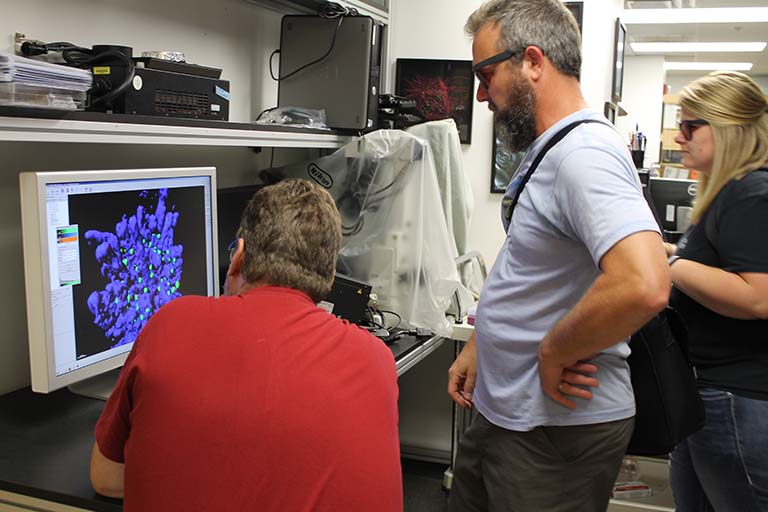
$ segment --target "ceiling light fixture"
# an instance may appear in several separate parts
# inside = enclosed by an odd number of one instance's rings
[[[667,71],[714,71],[718,70],[747,71],[752,69],[753,65],[752,63],[740,62],[677,62],[673,61],[664,63],[664,69]]]
[[[620,19],[625,25],[642,24],[685,24],[708,23],[737,23],[768,22],[768,7],[743,7],[741,8],[696,8],[662,9],[625,9],[621,11]]]
[[[761,52],[766,48],[767,42],[634,42],[629,44],[635,53],[685,53],[708,52]]]

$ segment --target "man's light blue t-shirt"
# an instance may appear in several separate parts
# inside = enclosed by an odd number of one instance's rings
[[[505,242],[485,283],[478,306],[476,329],[478,373],[473,399],[479,412],[494,424],[514,431],[526,431],[542,425],[577,425],[609,422],[634,416],[635,409],[627,358],[630,351],[625,340],[601,352],[593,361],[598,367],[599,387],[592,389],[593,400],[575,399],[578,408],[570,410],[556,403],[544,394],[540,385],[537,356],[540,342],[551,328],[573,308],[600,274],[599,263],[603,255],[623,238],[641,231],[658,231],[658,227],[642,195],[639,179],[625,143],[615,129],[596,111],[587,108],[562,119],[537,138],[521,163],[506,192],[503,205],[510,203],[522,178],[543,145],[563,127],[579,119],[601,119],[607,124],[589,123],[579,125],[548,152],[524,189],[510,221]],[[502,223],[506,223],[502,206]]]

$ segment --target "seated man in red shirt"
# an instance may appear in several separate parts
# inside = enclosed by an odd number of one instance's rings
[[[180,510],[257,511],[402,511],[402,490],[397,423],[397,378],[393,356],[387,347],[364,330],[334,317],[315,305],[330,291],[341,234],[340,216],[328,192],[308,180],[286,180],[258,191],[244,211],[225,285],[225,296],[219,298],[188,296],[174,300],[155,314],[139,335],[96,427],[90,477],[97,493],[123,498],[125,511]]]

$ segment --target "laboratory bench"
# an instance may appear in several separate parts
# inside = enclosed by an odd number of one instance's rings
[[[100,400],[83,397],[64,389],[46,395],[32,392],[29,387],[0,396],[0,511],[21,511],[25,510],[73,512],[80,510],[105,511],[122,511],[122,502],[97,495],[92,489],[89,478],[90,453],[93,443],[93,430],[105,403]],[[404,336],[389,347],[395,358],[398,376],[402,375],[441,346],[447,338],[438,336],[424,337]]]

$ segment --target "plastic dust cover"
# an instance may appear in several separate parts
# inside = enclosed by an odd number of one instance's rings
[[[402,318],[402,326],[428,328],[443,336],[451,336],[451,324],[445,314],[456,295],[465,298],[470,294],[461,284],[455,262],[458,250],[448,230],[440,196],[431,149],[423,140],[401,130],[378,130],[355,140],[331,155],[297,165],[271,169],[268,173],[280,178],[299,177],[312,179],[327,189],[333,197],[341,213],[343,237],[336,271],[371,284],[377,295],[380,309],[395,312]]]

